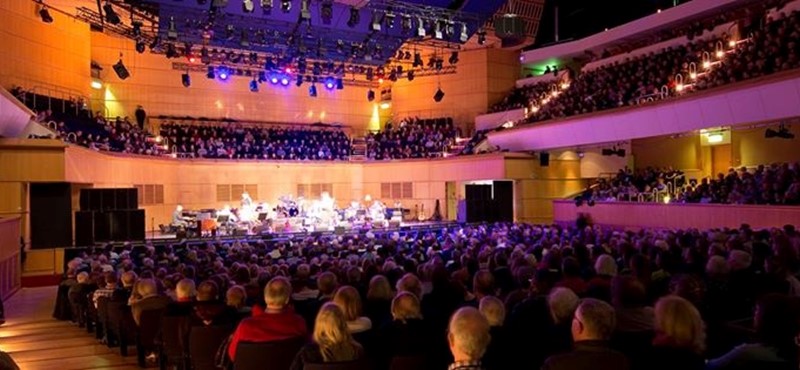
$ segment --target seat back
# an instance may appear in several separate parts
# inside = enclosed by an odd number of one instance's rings
[[[135,325],[130,308],[125,302],[112,301],[108,301],[107,306],[107,311],[108,329],[114,333],[119,340],[124,340],[128,343],[132,343],[135,337]]]
[[[303,370],[371,370],[371,367],[368,361],[364,359],[360,360],[344,362],[338,362],[305,364]]]
[[[141,312],[139,323],[137,330],[137,343],[146,348],[151,348],[154,346],[156,337],[161,330],[162,318],[164,313],[164,309],[156,309],[152,310],[145,310]]]
[[[188,350],[193,370],[217,370],[215,362],[215,355],[220,346],[227,337],[231,335],[235,328],[235,326],[195,326],[190,329],[188,341]]]
[[[240,342],[236,350],[236,354],[234,364],[234,370],[254,370],[263,369],[265,364],[269,364],[270,370],[289,370],[296,355],[305,343],[305,338],[299,337],[278,341],[264,342],[260,343],[254,342]]]
[[[421,370],[427,368],[427,362],[425,356],[398,356],[391,359],[389,370]]]
[[[162,351],[169,359],[177,359],[186,357],[188,354],[188,338],[190,327],[190,317],[187,315],[163,315],[161,322],[161,332],[160,336]]]

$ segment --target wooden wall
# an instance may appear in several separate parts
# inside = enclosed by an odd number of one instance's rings
[[[37,4],[32,1],[15,0],[13,1],[0,1],[0,18],[3,24],[0,34],[0,45],[3,51],[3,56],[0,60],[0,85],[7,88],[14,84],[23,86],[29,89],[38,86],[41,93],[46,94],[46,89],[71,90],[74,94],[88,96],[90,88],[90,45],[88,41],[90,37],[89,25],[74,20],[54,11],[49,11],[55,22],[48,24],[43,23],[39,17]]]
[[[753,166],[777,162],[795,162],[800,161],[800,145],[797,138],[790,140],[777,138],[765,139],[764,134],[766,128],[762,128],[732,131],[731,140],[731,161],[733,166]],[[800,138],[800,131],[796,128],[799,126],[793,125],[791,131]]]
[[[17,216],[12,218],[0,218],[0,300],[5,300],[19,288],[21,271],[20,270],[19,252],[20,230],[20,220]]]
[[[549,166],[545,167],[541,166],[537,157],[518,155],[507,159],[505,163],[506,173],[506,178],[515,180],[514,190],[515,194],[515,220],[520,222],[543,223],[550,223],[553,219],[553,213],[552,202],[580,191],[586,184],[580,175],[580,160],[568,158],[560,159],[551,157]]]

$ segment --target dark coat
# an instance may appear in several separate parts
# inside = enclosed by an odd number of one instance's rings
[[[575,343],[575,347],[572,352],[554,355],[548,358],[542,367],[543,370],[629,370],[630,366],[627,358],[621,353],[611,349],[606,341],[581,341]]]

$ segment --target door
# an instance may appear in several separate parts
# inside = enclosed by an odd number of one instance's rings
[[[720,173],[726,174],[728,170],[731,166],[731,144],[725,144],[723,145],[712,146],[712,163],[713,177]]]

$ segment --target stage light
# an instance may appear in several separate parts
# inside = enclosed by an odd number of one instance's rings
[[[450,64],[454,64],[458,63],[459,59],[459,55],[457,51],[453,51],[450,56],[449,61]]]
[[[373,70],[371,67],[366,70],[366,78],[368,81],[372,81],[373,79]]]
[[[135,50],[139,53],[141,54],[145,52],[146,48],[146,46],[144,42],[142,41],[137,41],[135,45]]]
[[[190,76],[188,72],[185,72],[182,76],[181,81],[182,79],[182,85],[187,88],[191,86],[191,80]]]
[[[479,30],[477,33],[478,37],[478,41],[477,39],[479,45],[484,45],[486,42],[486,32],[483,30]]]
[[[142,22],[138,21],[132,21],[131,25],[132,27],[132,33],[135,38],[137,38],[141,36],[141,32]]]
[[[206,75],[208,79],[215,79],[215,68],[212,66],[208,66],[207,71],[207,75]]]
[[[258,86],[258,82],[254,79],[250,81],[249,86],[249,90],[252,92],[258,92],[259,90]]]
[[[273,0],[261,0],[260,2],[263,14],[270,14],[272,10],[273,6]]]
[[[160,37],[156,36],[150,44],[149,47],[151,51],[153,51],[159,47],[161,42]]]
[[[325,81],[325,87],[329,90],[331,90],[335,88],[336,84],[334,79],[330,77],[327,77]]]
[[[416,36],[419,37],[425,37],[426,35],[426,30],[425,28],[423,19],[421,17],[417,17],[417,23]]]
[[[772,129],[768,128],[765,132],[765,138],[775,138],[790,139],[794,139],[795,135],[789,131],[789,130],[785,125],[781,124],[777,130]]]
[[[122,60],[122,54],[120,54],[120,58],[118,62],[117,63],[113,65],[113,69],[118,77],[122,80],[124,80],[130,76],[129,72],[125,66]]]
[[[439,102],[441,102],[445,94],[441,89],[440,87],[439,87],[433,97],[434,101],[438,103]]]
[[[347,24],[351,29],[360,23],[360,13],[359,9],[355,7],[351,7],[350,9],[350,13],[349,18]]]
[[[367,95],[367,100],[370,102],[374,101],[375,97],[375,92],[371,89],[369,89]]]
[[[412,21],[410,15],[406,14],[402,14],[404,15],[401,15],[401,27],[404,34],[405,34],[411,31],[412,25]]]
[[[106,3],[103,7],[106,22],[116,25],[121,23],[120,17],[119,16],[115,11],[112,6],[111,3],[107,2]]]
[[[266,70],[271,71],[276,69],[276,65],[272,58],[272,57],[267,56],[266,58],[265,67]]]
[[[317,97],[317,89],[315,85],[315,84],[311,83],[313,84],[309,87],[309,96],[312,97]]]
[[[324,0],[321,4],[321,11],[320,9],[321,18],[324,24],[331,24],[332,19],[333,15],[333,5],[331,0]]]
[[[407,73],[407,77],[408,81],[413,81],[415,77],[414,72],[413,70],[409,70]]]
[[[289,78],[287,76],[283,76],[280,81],[281,85],[286,86],[288,86],[290,81],[289,82]]]
[[[254,6],[253,0],[242,0],[242,9],[244,13],[252,13],[254,10],[255,4]]]
[[[38,13],[42,21],[43,22],[48,24],[53,23],[54,20],[48,10],[47,6],[43,4],[41,8]]]
[[[267,81],[266,72],[264,71],[259,71],[257,75],[258,75],[258,81],[259,83],[263,83]]]
[[[444,21],[438,20],[436,21],[435,21],[433,37],[440,40],[444,38],[443,33],[442,26],[442,22]]]
[[[301,0],[301,8],[300,17],[302,20],[309,21],[309,23],[311,18],[310,5],[310,0]]]
[[[388,10],[385,14],[384,18],[387,28],[391,29],[395,27],[394,26],[396,15],[390,10]]]
[[[279,77],[278,79],[277,75],[272,75],[270,78],[270,82],[273,84],[278,84],[279,82]]]
[[[289,0],[282,0],[281,3],[281,8],[284,13],[289,13],[291,10],[292,6],[292,2]]]
[[[336,81],[336,89],[339,90],[343,90],[344,88],[343,79],[341,78],[337,78]]]
[[[397,74],[395,70],[392,70],[389,75],[389,80],[393,82],[397,81]]]
[[[304,78],[302,75],[297,75],[296,82],[296,86],[299,87],[303,84]]]
[[[165,56],[170,59],[173,58],[177,58],[179,55],[176,48],[174,44],[171,43],[167,45],[167,49],[165,53]]]
[[[420,53],[415,51],[414,56],[413,64],[412,64],[414,68],[421,67],[425,64],[424,63],[422,57]]]
[[[372,16],[372,18],[370,28],[371,31],[381,31],[381,18],[380,14],[376,11],[373,11]]]
[[[230,75],[230,73],[226,67],[219,67],[218,70],[218,77],[219,79],[224,81],[227,80]]]
[[[463,43],[467,42],[469,38],[468,29],[466,23],[462,23],[462,25],[460,35],[460,41]]]
[[[103,85],[101,81],[99,79],[95,78],[93,78],[90,84],[90,85],[92,88],[97,90],[102,89]]]
[[[729,47],[732,48],[736,46],[736,41],[734,40],[730,40],[729,43]]]

